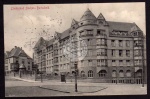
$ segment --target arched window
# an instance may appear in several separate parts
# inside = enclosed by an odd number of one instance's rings
[[[105,77],[107,73],[106,70],[103,70],[99,71],[99,77]]]
[[[138,69],[140,70],[137,70],[135,74],[137,78],[138,77],[141,77],[142,75],[142,69]]]
[[[119,73],[119,77],[124,77],[124,75],[123,70],[120,70]]]
[[[81,77],[85,77],[85,72],[83,71],[81,71]]]
[[[131,71],[129,70],[126,71],[126,76],[129,77],[131,77]]]
[[[112,77],[116,77],[117,73],[116,70],[113,70],[112,73]]]
[[[93,77],[93,72],[94,71],[90,70],[88,72],[88,77]]]

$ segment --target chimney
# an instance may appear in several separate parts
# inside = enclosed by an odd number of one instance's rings
[[[17,46],[14,47],[17,48]]]
[[[21,48],[22,50],[22,47]]]

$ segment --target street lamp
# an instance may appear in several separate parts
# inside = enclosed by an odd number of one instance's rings
[[[78,71],[77,67],[77,63],[73,64],[75,65],[75,92],[78,92],[77,87],[77,75]]]
[[[141,38],[142,40],[141,44],[142,43],[141,49],[142,47],[142,67],[143,65],[142,72],[142,87],[144,87],[144,68],[145,70],[144,65],[145,64],[144,57],[144,37],[143,34]]]

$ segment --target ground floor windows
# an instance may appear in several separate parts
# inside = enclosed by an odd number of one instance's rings
[[[99,77],[105,77],[107,73],[106,70],[103,70],[99,71]]]
[[[112,73],[112,77],[116,77],[117,72],[115,71],[117,70],[113,70]]]
[[[83,71],[81,71],[81,77],[85,77],[85,72]]]
[[[119,77],[124,77],[124,75],[123,70],[120,70],[119,73]]]
[[[131,77],[131,71],[129,70],[126,71],[126,76],[129,77]]]
[[[88,72],[88,77],[93,77],[93,72],[94,71],[90,70]]]

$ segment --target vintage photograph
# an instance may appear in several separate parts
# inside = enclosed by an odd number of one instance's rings
[[[146,29],[145,2],[133,2],[131,3],[89,3],[67,4],[25,4],[3,5],[4,13],[4,57],[5,65],[4,63],[5,73],[5,97],[40,97],[46,96],[50,97],[59,96],[91,96],[114,95],[147,95],[147,73],[146,40]]]

